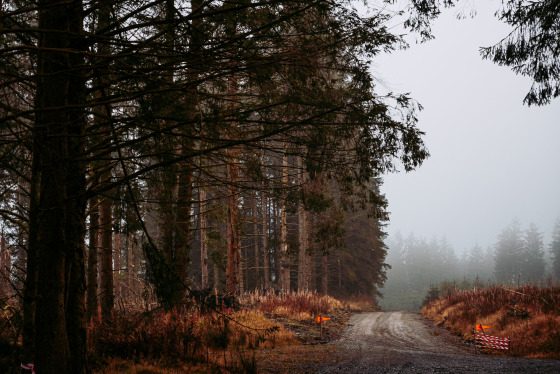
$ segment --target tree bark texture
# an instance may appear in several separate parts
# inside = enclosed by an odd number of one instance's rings
[[[323,254],[321,258],[321,291],[323,295],[328,295],[328,256],[327,254]]]
[[[305,291],[309,290],[311,263],[312,259],[309,253],[308,236],[308,225],[307,214],[301,205],[298,209],[298,237],[300,245],[299,251],[298,272],[298,291]]]
[[[0,298],[8,296],[10,287],[11,260],[10,252],[7,247],[5,238],[2,232],[0,235]]]
[[[282,291],[290,291],[290,259],[288,254],[287,229],[287,222],[286,201],[284,197],[281,202],[281,223],[280,221],[281,229],[280,248],[279,259],[280,263],[279,274],[279,286]],[[288,163],[286,151],[285,146],[282,158],[282,184],[285,189],[288,184],[288,172],[287,167]]]
[[[269,264],[270,264],[268,244],[268,212],[267,197],[264,190],[261,196],[262,218],[263,242],[263,256],[264,278],[263,284],[266,290],[270,288],[270,269]]]
[[[188,163],[182,162],[179,168],[178,205],[177,206],[177,242],[174,261],[172,267],[178,282],[177,289],[177,295],[176,299],[178,302],[183,299],[186,292],[186,288],[188,273],[188,268],[190,253],[191,229],[190,225],[192,200],[192,169]],[[191,149],[190,145],[183,144],[183,154],[187,154]]]
[[[220,282],[219,267],[215,262],[213,265],[213,280],[214,288],[216,289],[220,289]]]
[[[199,210],[200,218],[199,216],[200,242],[201,270],[201,288],[204,289],[208,288],[208,256],[206,238],[206,229],[207,223],[205,211],[206,199],[206,191],[204,187],[199,187]]]
[[[308,233],[308,215],[304,208],[303,203],[300,203],[298,207],[298,238],[300,246],[299,250],[298,267],[298,291],[307,291],[310,287],[310,276],[312,259],[309,252]],[[303,168],[303,163],[301,158],[298,158],[298,166],[301,170],[298,177],[300,185],[304,185],[306,181],[305,175],[306,171]]]
[[[111,323],[114,304],[112,253],[112,203],[106,195],[100,202],[100,214],[99,223],[100,239],[99,270],[100,304],[102,321],[107,324]],[[110,145],[112,131],[111,126],[108,120],[111,115],[111,109],[106,105],[100,105],[94,109],[96,125],[100,126],[102,133],[101,138]],[[100,0],[98,6],[96,30],[104,30],[109,26],[111,13],[111,4],[110,0]],[[111,181],[112,167],[110,161],[103,161],[100,167],[100,185],[106,184]],[[100,42],[97,46],[99,55],[110,55],[110,49],[107,43]],[[102,68],[102,76],[99,83],[103,86],[108,85],[107,81],[109,72]],[[107,92],[103,90],[99,93],[100,97],[106,96]],[[107,195],[112,194],[108,191]]]
[[[114,295],[117,299],[121,297],[121,285],[120,272],[121,274],[120,267],[121,267],[120,262],[120,234],[117,229],[113,236],[113,265],[114,269],[113,273],[114,291]]]
[[[239,275],[241,256],[240,256],[238,227],[239,221],[239,189],[238,185],[239,179],[239,150],[236,145],[228,149],[228,159],[226,168],[227,174],[228,191],[227,204],[227,256],[226,279],[226,291],[231,294],[239,295],[239,284],[240,280]],[[238,84],[236,75],[232,75],[228,80],[228,84],[227,91],[231,98],[231,101],[228,108],[230,112],[229,121],[229,139],[236,139],[238,135],[235,114],[236,105],[234,101],[238,91]],[[230,63],[235,65],[235,60]],[[235,30],[235,24],[232,29]]]
[[[114,290],[112,258],[112,254],[113,250],[112,246],[113,242],[112,237],[112,205],[108,198],[104,198],[101,203],[100,208],[100,232],[101,236],[100,251],[100,301],[102,321],[107,324],[111,323],[114,304]]]
[[[23,282],[25,278],[25,265],[27,261],[27,245],[26,247],[27,232],[24,227],[18,227],[18,233],[17,260],[15,272],[16,278],[14,283],[17,290],[21,290],[23,287]],[[17,198],[19,210],[19,212],[22,216],[26,215],[26,206],[28,209],[29,201],[25,196],[25,191],[24,182],[27,186],[27,182],[20,180],[18,190]]]
[[[84,245],[85,223],[85,181],[84,144],[85,118],[81,107],[85,100],[85,82],[82,75],[83,56],[80,52],[86,49],[82,37],[82,1],[39,1],[39,35],[35,106],[36,114],[33,128],[32,199],[30,210],[30,246],[28,262],[28,271],[33,280],[25,283],[32,295],[36,287],[36,308],[34,312],[34,342],[27,341],[25,351],[32,354],[37,372],[42,373],[86,373],[85,347],[85,249]],[[25,305],[32,310],[33,305]],[[35,266],[37,276],[34,280]],[[28,319],[32,312],[25,315]]]
[[[87,316],[88,320],[97,315],[98,303],[97,293],[98,291],[98,256],[99,246],[98,242],[99,236],[99,212],[98,203],[99,199],[96,197],[91,199],[90,200],[90,215],[89,238],[88,258],[87,279]]]
[[[135,274],[134,272],[133,257],[133,247],[135,239],[132,233],[129,233],[127,237],[127,258],[126,256],[127,264],[126,272],[127,278],[127,295],[130,297],[132,294],[133,283],[133,279]]]
[[[239,167],[237,164],[237,149],[233,148],[230,152],[230,160],[227,166],[229,187],[228,186],[227,223],[227,240],[228,246],[226,276],[226,292],[237,295],[239,292],[239,278],[240,256],[239,247],[238,226],[239,210],[238,203],[239,193],[236,184],[239,177]]]
[[[253,220],[253,237],[254,259],[253,263],[254,267],[254,289],[258,289],[260,285],[260,254],[259,245],[260,241],[259,237],[258,228],[259,219],[258,214],[258,195],[256,190],[254,191],[252,212]]]
[[[163,296],[162,301],[166,309],[171,308],[178,300],[178,284],[175,274],[175,270],[173,265],[175,256],[174,230],[175,226],[175,217],[173,204],[177,183],[177,175],[175,166],[169,166],[162,169],[163,177],[163,183],[161,187],[159,202],[162,217],[161,224],[161,237],[162,255],[165,262],[158,265],[161,267],[157,269],[158,277],[169,272],[167,284],[162,286],[168,289],[159,291]]]

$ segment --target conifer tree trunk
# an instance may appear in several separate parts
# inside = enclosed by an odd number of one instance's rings
[[[281,223],[280,221],[281,229],[279,263],[280,266],[279,271],[279,286],[282,291],[290,291],[290,260],[288,254],[287,231],[287,223],[286,200],[283,196],[281,203]],[[282,158],[282,182],[283,188],[287,188],[288,184],[287,157],[286,148],[285,146]]]
[[[140,286],[138,281],[140,272],[143,266],[141,261],[145,260],[142,251],[142,242],[141,238],[137,238],[133,235],[131,239],[132,240],[131,247],[132,254],[131,281],[131,288],[134,294],[139,294],[140,290]]]
[[[6,246],[6,244],[4,244],[5,248],[5,264],[4,269],[6,273],[5,282],[5,294],[10,295],[13,293],[12,284],[12,268],[13,270],[12,261],[12,255],[11,250],[9,250]]]
[[[113,241],[113,265],[114,269],[113,273],[114,285],[114,294],[117,299],[121,297],[120,262],[120,234],[118,230],[114,232]]]
[[[206,289],[209,285],[208,272],[208,249],[206,241],[206,231],[207,227],[206,216],[206,186],[204,186],[204,169],[205,161],[203,156],[199,156],[201,185],[198,187],[200,239],[200,268],[202,289]],[[189,51],[192,58],[186,74],[192,82],[199,79],[198,67],[202,62],[202,50],[203,36],[202,27],[203,25],[202,18],[195,17],[192,22],[193,24]],[[193,84],[194,87],[189,98],[192,106],[192,112],[191,114],[193,122],[198,122],[200,126],[200,133],[204,133],[203,119],[201,115],[198,121],[196,117],[198,97],[196,90],[197,87]],[[192,14],[195,15],[202,11],[202,0],[191,0]],[[201,151],[205,148],[205,144],[202,140],[199,145]]]
[[[34,360],[36,371],[42,374],[86,373],[85,347],[85,249],[83,241],[85,232],[85,173],[84,152],[85,118],[81,107],[85,101],[85,84],[80,67],[83,63],[83,56],[75,51],[83,51],[86,47],[82,39],[82,1],[65,1],[39,0],[39,35],[35,106],[36,114],[33,129],[33,156],[31,182],[32,200],[30,208],[30,221],[28,269],[27,291],[33,300],[36,288],[36,308],[26,313],[26,319],[33,315],[36,320],[24,322],[35,326],[34,341],[25,341],[26,359]],[[25,308],[33,309],[33,305],[25,304]]]
[[[308,238],[307,239],[308,231],[307,213],[301,205],[298,209],[298,226],[299,230],[298,234],[298,238],[300,246],[298,269],[298,291],[308,291],[310,286],[309,282],[310,274],[311,257],[309,253]]]
[[[215,289],[220,289],[220,285],[219,268],[218,266],[215,262],[213,265],[213,284]]]
[[[127,293],[129,297],[132,293],[134,273],[133,258],[133,247],[135,240],[133,234],[129,233],[127,237],[127,258],[126,256],[127,262]]]
[[[239,249],[240,256],[239,267],[239,293],[242,294],[245,292],[245,284],[246,284],[245,280],[245,276],[244,267],[243,265],[245,256],[244,257],[242,246],[240,246]]]
[[[98,238],[99,230],[98,232],[99,220],[98,197],[95,197],[90,200],[90,215],[89,238],[87,280],[88,278],[87,287],[87,318],[89,320],[97,314],[98,304],[97,294],[98,290],[97,278],[98,276]]]
[[[3,233],[0,233],[0,298],[6,297],[5,296],[4,290],[5,284],[4,286],[5,277],[4,270],[6,266],[5,252],[7,251],[6,248],[6,244],[5,239]]]
[[[177,186],[177,177],[176,166],[169,166],[162,169],[162,182],[159,197],[159,206],[162,218],[159,226],[161,235],[161,253],[165,262],[157,265],[154,276],[161,277],[164,272],[172,272],[172,274],[168,274],[168,283],[159,285],[166,289],[155,289],[164,306],[168,310],[178,303],[181,297],[180,292],[181,288],[180,281],[181,277],[176,272],[179,267],[175,262],[177,253],[176,249],[178,244],[174,235],[174,228],[176,224],[176,218],[173,201],[176,194]]]
[[[99,216],[99,231],[100,235],[99,256],[99,283],[100,295],[99,302],[101,309],[101,316],[104,323],[110,324],[114,303],[112,255],[112,204],[109,198],[105,197],[100,201]],[[94,109],[96,125],[100,126],[102,132],[101,136],[104,142],[110,143],[111,135],[111,126],[108,120],[111,115],[111,109],[106,105],[100,105]],[[111,8],[111,4],[110,0],[100,0],[97,16],[97,21],[96,30],[103,30],[109,26],[110,22]],[[108,160],[101,165],[100,184],[105,184],[110,182],[112,172],[111,171],[112,166]],[[109,46],[101,41],[98,45],[98,53],[101,55],[110,55]],[[104,70],[103,75],[100,79],[100,83],[105,87],[108,72]],[[99,95],[103,97],[106,93],[102,90]]]
[[[309,290],[310,284],[309,284],[311,261],[311,257],[309,253],[308,236],[308,219],[307,214],[302,203],[298,207],[298,238],[300,247],[299,251],[298,266],[298,291],[305,291]],[[298,165],[301,170],[298,177],[299,179],[299,184],[303,186],[305,183],[305,171],[302,169],[303,165],[301,157],[298,160]]]
[[[86,278],[85,259],[86,261],[85,240],[86,224],[85,219],[86,213],[85,209],[87,204],[85,196],[86,188],[86,163],[82,161],[85,148],[85,113],[70,111],[69,135],[67,144],[70,155],[76,158],[70,162],[67,171],[67,196],[73,196],[67,202],[66,234],[69,248],[66,257],[66,276],[67,282],[65,291],[66,295],[66,322],[70,359],[69,372],[83,374],[87,373],[86,322],[86,307],[85,302]],[[69,93],[85,100],[85,86],[83,84],[76,88],[82,91]]]
[[[114,302],[113,264],[112,263],[113,259],[112,220],[112,207],[108,198],[104,198],[101,202],[100,207],[100,216],[99,220],[100,234],[100,262],[99,266],[100,278],[100,301],[102,321],[107,324],[111,324]]]
[[[328,295],[328,256],[327,254],[323,254],[321,258],[321,291],[323,295]]]
[[[181,283],[178,291],[182,297],[185,291],[185,287],[188,277],[188,267],[190,256],[191,229],[190,225],[192,204],[193,182],[193,170],[189,162],[184,161],[179,164],[178,170],[179,178],[177,208],[177,239],[176,254],[174,263],[175,273]],[[190,82],[198,81],[198,66],[201,62],[200,57],[202,46],[201,33],[202,17],[194,17],[191,30],[191,38],[189,46],[189,54],[191,61],[187,62],[187,76]],[[181,141],[180,146],[180,156],[187,157],[192,153],[193,145],[191,138],[192,125],[180,126]],[[187,121],[194,123],[196,118],[196,85],[187,91],[185,106]],[[175,0],[167,0],[167,17],[171,24],[175,17]],[[192,0],[191,5],[191,14],[197,14],[201,9],[203,0]],[[170,33],[174,36],[171,28]]]
[[[182,296],[182,275],[180,270],[185,262],[184,255],[184,247],[185,243],[183,230],[188,221],[188,217],[181,217],[185,214],[186,182],[182,163],[162,167],[162,182],[159,202],[162,216],[161,226],[162,240],[162,253],[165,263],[157,265],[155,277],[162,277],[164,272],[172,272],[166,285],[159,285],[167,289],[156,290],[166,309],[170,309],[179,302]],[[161,63],[169,66],[163,72],[163,82],[162,89],[173,89],[175,79],[173,72],[175,62],[170,60],[168,54],[173,52],[175,45],[175,30],[173,26],[174,12],[174,0],[165,0],[162,5],[165,19],[162,30],[165,36],[166,48],[160,57]],[[174,116],[172,103],[179,98],[171,93],[168,95],[164,94],[159,100],[164,100],[162,111],[163,116],[170,118]],[[172,131],[166,138],[166,146],[168,154],[162,158],[169,158],[176,153],[175,149],[182,146],[177,143],[177,131]],[[172,128],[175,124],[173,120],[164,120],[163,128]],[[185,220],[180,230],[178,220]],[[177,200],[176,211],[174,204]]]
[[[340,252],[337,256],[338,274],[338,286],[339,290],[342,290],[342,268],[341,263]]]
[[[179,178],[177,208],[177,228],[175,256],[174,260],[171,264],[178,282],[176,289],[177,295],[173,298],[178,302],[183,299],[186,291],[185,287],[188,276],[188,268],[190,252],[191,229],[190,224],[192,200],[192,170],[186,162],[180,164],[179,169]],[[190,151],[190,146],[183,146],[183,155]],[[188,148],[186,151],[184,148]]]
[[[6,244],[6,241],[3,233],[0,233],[0,298],[8,296],[10,284],[11,262],[11,256]]]
[[[261,196],[262,218],[263,242],[263,257],[264,279],[263,284],[266,290],[270,288],[270,268],[269,266],[270,262],[269,258],[268,239],[268,210],[266,192],[265,194],[264,190]]]
[[[246,279],[246,271],[247,265],[246,261],[247,255],[247,251],[246,246],[244,242],[244,236],[242,239],[241,234],[239,229],[237,235],[238,235],[239,265],[239,293],[242,294],[245,292],[246,284],[247,284]],[[241,198],[245,201],[245,195]],[[238,215],[238,223],[240,218]],[[240,198],[238,201],[242,199]],[[242,213],[237,213],[240,214]]]
[[[37,241],[38,229],[37,225],[38,219],[40,180],[42,166],[39,160],[39,156],[34,155],[32,162],[30,190],[29,211],[29,231],[27,247],[27,262],[23,296],[23,326],[22,333],[23,359],[27,362],[34,362],[36,333],[35,326],[35,317],[36,311],[38,274],[37,263]],[[37,146],[34,143],[34,150]]]
[[[238,151],[235,147],[230,150],[230,160],[227,166],[228,183],[227,214],[227,249],[226,290],[229,293],[237,295],[239,292],[239,279],[240,257],[239,248],[238,225],[239,207],[237,182],[239,177],[239,171],[237,163],[238,157]]]
[[[239,180],[239,150],[237,146],[233,146],[228,149],[227,174],[228,191],[227,204],[227,256],[226,279],[226,291],[231,294],[238,295],[240,290],[240,263],[241,259],[239,245],[239,235],[238,231],[239,217],[239,188],[237,184]],[[235,114],[236,104],[233,102],[237,94],[237,77],[233,74],[228,80],[228,85],[227,92],[231,99],[228,109],[231,112],[229,118],[229,139],[236,139],[237,135]],[[235,30],[235,24],[232,29]],[[231,64],[236,63],[233,60]]]
[[[260,262],[259,243],[260,241],[258,231],[258,197],[257,192],[255,189],[254,194],[252,211],[253,221],[253,235],[254,263],[254,289],[259,289],[260,273]]]
[[[16,289],[21,290],[23,287],[23,281],[25,278],[25,265],[27,260],[26,245],[26,239],[27,233],[24,227],[18,227],[18,234],[17,261],[15,270],[16,274],[15,285]],[[19,208],[19,212],[22,216],[26,215],[25,208],[28,204],[28,199],[25,198],[24,191],[23,183],[27,183],[21,180],[19,181],[18,188],[17,199]]]
[[[201,288],[205,290],[208,286],[209,279],[208,278],[208,255],[206,241],[206,226],[207,226],[205,210],[206,192],[205,188],[199,186],[199,198],[200,210],[199,214],[200,230],[200,245],[201,267]]]
[[[274,266],[271,270],[273,271],[273,275],[271,274],[274,278],[277,286],[281,289],[280,280],[281,276],[280,272],[281,266],[280,260],[281,236],[279,233],[281,219],[280,214],[278,201],[271,199],[271,209],[272,217],[271,222],[273,225],[274,239],[275,244],[271,252],[271,260],[274,264]]]

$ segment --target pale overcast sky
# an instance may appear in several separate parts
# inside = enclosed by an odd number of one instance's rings
[[[426,108],[420,114],[419,127],[428,134],[424,138],[432,156],[416,171],[386,176],[382,190],[388,199],[391,218],[387,231],[393,235],[398,229],[404,236],[412,232],[428,238],[445,236],[454,246],[458,254],[478,243],[484,248],[495,244],[498,234],[516,217],[525,229],[533,221],[545,235],[545,242],[548,243],[555,219],[560,216],[560,99],[545,107],[528,107],[521,103],[530,86],[530,80],[514,74],[510,68],[498,66],[489,61],[483,61],[479,54],[479,47],[492,45],[508,34],[509,27],[493,17],[500,2],[490,0],[473,3],[479,13],[474,19],[456,20],[456,10],[447,11],[434,25],[435,40],[422,44],[411,43],[411,48],[381,57],[375,61],[372,71],[385,82],[386,88],[396,92],[408,92]]]

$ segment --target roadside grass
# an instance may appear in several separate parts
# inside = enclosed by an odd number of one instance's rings
[[[344,303],[332,297],[319,294],[315,292],[305,291],[276,293],[272,292],[264,292],[254,291],[256,292],[246,293],[239,298],[241,304],[259,311],[266,314],[280,316],[300,321],[313,319],[320,315],[328,314],[335,310],[341,309],[345,307]]]
[[[560,287],[539,287],[527,285],[521,287],[511,288],[503,286],[494,286],[482,289],[450,292],[424,306],[421,310],[423,316],[461,336],[466,340],[473,340],[473,329],[477,323],[490,326],[485,332],[492,335],[511,338],[511,345],[509,354],[527,357],[560,358]]]
[[[351,310],[358,311],[369,312],[380,311],[381,309],[377,303],[375,299],[370,296],[365,295],[361,294],[352,295],[343,299],[343,304]]]
[[[360,310],[378,310],[374,299],[363,296],[357,296],[344,301],[312,292],[288,292],[284,293],[264,292],[245,293],[237,302],[228,295],[217,294],[213,291],[205,291],[178,307],[167,311],[152,303],[139,304],[119,302],[120,308],[114,310],[113,317],[110,324],[102,323],[99,317],[94,318],[87,324],[88,356],[89,366],[93,373],[137,373],[150,374],[191,372],[252,373],[259,371],[257,366],[271,354],[275,348],[298,351],[302,348],[324,343],[336,338],[351,314]],[[19,311],[9,311],[5,309],[0,315],[0,365],[0,372],[15,372],[19,370],[21,320]],[[323,334],[321,338],[317,315],[333,318],[323,325]]]
[[[262,357],[262,350],[283,347],[295,347],[301,344],[301,335],[320,335],[316,320],[317,315],[340,315],[349,311],[350,306],[367,305],[365,297],[353,304],[311,292],[289,292],[276,294],[272,292],[247,292],[239,298],[239,304],[227,308],[217,300],[213,308],[201,307],[199,303],[194,302],[169,311],[158,309],[147,312],[124,310],[116,312],[111,327],[93,320],[88,327],[89,360],[96,373],[158,373],[193,372],[257,373],[258,357]],[[333,329],[340,327],[332,323]],[[344,325],[340,317],[339,325]],[[207,300],[214,300],[213,295]]]
[[[294,334],[282,326],[268,319],[259,311],[242,308],[225,312],[203,312],[193,307],[180,307],[170,311],[156,310],[148,314],[127,312],[115,315],[111,327],[94,321],[88,327],[88,337],[89,361],[99,373],[135,372],[156,373],[177,370],[197,371],[252,372],[249,368],[257,364],[251,360],[253,350],[297,344],[297,340]],[[148,362],[137,366],[136,362]],[[150,367],[141,369],[141,365]]]

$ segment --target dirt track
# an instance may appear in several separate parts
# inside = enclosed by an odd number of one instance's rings
[[[480,373],[507,374],[526,373],[531,374],[554,373],[560,374],[560,360],[530,359],[502,356],[492,356],[479,353],[473,347],[466,344],[459,338],[421,318],[418,313],[400,311],[367,313],[352,316],[339,339],[326,344],[310,344],[280,348],[261,352],[259,359],[258,372],[275,374],[294,373],[401,373],[405,374],[418,373]]]
[[[453,336],[446,330],[432,326],[415,312],[377,312],[356,315],[351,318],[340,340],[336,342],[337,362],[331,362],[312,368],[303,369],[302,372],[334,373],[509,373],[529,373],[533,374],[550,373],[560,373],[560,360],[529,359],[483,355],[465,344],[457,337]]]

